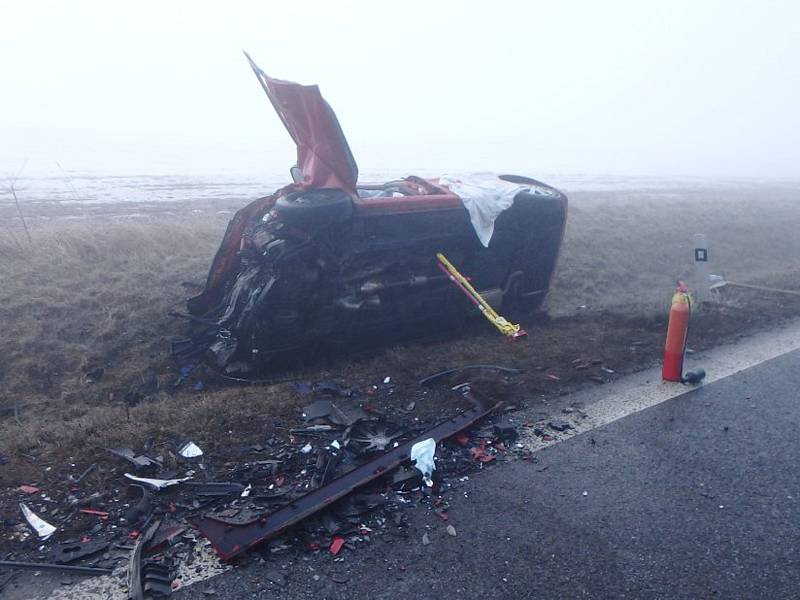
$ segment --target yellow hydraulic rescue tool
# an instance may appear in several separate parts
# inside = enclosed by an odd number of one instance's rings
[[[466,278],[451,264],[443,254],[437,252],[438,266],[448,277],[478,308],[486,319],[496,327],[509,341],[513,341],[520,337],[528,335],[518,324],[512,324],[503,317],[497,314],[496,312],[480,294],[476,291]]]

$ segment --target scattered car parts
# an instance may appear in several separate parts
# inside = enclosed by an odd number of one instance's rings
[[[191,441],[188,441],[179,448],[178,452],[181,457],[189,459],[201,457],[204,454],[201,448]]]
[[[323,418],[334,425],[343,426],[347,426],[351,425],[360,419],[364,419],[368,416],[363,410],[356,406],[342,402],[336,403],[330,400],[321,399],[314,402],[310,405],[304,408],[302,416],[308,423],[316,423]]]
[[[137,455],[131,448],[105,448],[108,452],[114,455],[127,460],[138,470],[153,467],[160,467],[161,463],[156,460],[144,455]]]
[[[234,522],[213,514],[206,514],[190,520],[204,536],[208,538],[222,560],[230,560],[247,550],[277,535],[291,526],[314,514],[367,483],[388,473],[409,460],[412,447],[419,442],[432,439],[437,443],[469,427],[492,412],[497,405],[488,408],[478,402],[468,391],[464,396],[476,403],[474,407],[442,423],[412,440],[391,450],[335,479],[328,484],[301,497],[271,514],[265,514],[245,523]]]
[[[57,528],[41,518],[35,513],[24,503],[20,503],[19,506],[26,520],[32,528],[42,540],[46,540],[55,532]]]
[[[169,480],[139,477],[125,472],[124,476],[130,480],[141,484],[152,490],[159,490],[182,483],[192,478],[186,477],[178,479],[169,479]]]
[[[505,374],[506,375],[517,375],[523,373],[522,369],[507,367],[498,365],[478,364],[467,365],[450,369],[435,373],[424,378],[419,381],[419,385],[424,386],[430,386],[436,383],[443,378],[453,374],[468,371],[491,371]]]
[[[190,481],[183,484],[195,494],[199,496],[218,496],[241,495],[245,488],[244,484],[233,482],[192,482]]]
[[[148,527],[145,533],[137,538],[130,556],[128,572],[128,592],[130,600],[145,600],[145,583],[143,580],[143,554],[145,546],[149,543],[160,526],[161,520],[157,520]]]
[[[80,574],[95,575],[108,575],[112,573],[112,569],[67,565],[51,563],[29,562],[18,561],[0,560],[0,567],[5,567],[17,569],[40,570],[53,570]]]
[[[97,553],[107,549],[110,545],[108,541],[101,540],[93,541],[92,540],[85,542],[64,542],[57,545],[52,549],[50,555],[52,562],[60,564],[72,562]]]
[[[407,430],[397,425],[382,419],[376,420],[360,420],[350,427],[345,434],[347,447],[359,454],[366,454],[384,451],[407,434]]]
[[[147,488],[142,485],[134,485],[131,485],[140,489],[142,493],[141,498],[134,504],[127,509],[124,514],[124,518],[128,524],[133,525],[145,520],[149,516],[152,511],[152,495],[148,488]]]

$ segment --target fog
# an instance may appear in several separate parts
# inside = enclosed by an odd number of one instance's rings
[[[335,110],[362,171],[500,170],[534,175],[548,173],[794,177],[800,162],[800,5],[792,2],[430,2],[405,0],[401,2],[227,2],[225,8],[199,2],[3,2],[0,7],[3,31],[0,41],[0,175],[24,170],[25,174],[71,172],[107,174],[249,174],[286,172],[295,150],[240,51],[245,49],[270,76],[318,85]]]

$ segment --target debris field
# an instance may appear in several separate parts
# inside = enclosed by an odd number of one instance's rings
[[[521,371],[493,365],[474,365],[431,375],[420,380],[420,394],[451,399],[441,405],[440,419],[420,420],[416,400],[404,401],[395,394],[395,383],[387,376],[364,389],[349,388],[335,381],[293,382],[294,391],[307,401],[295,424],[256,443],[244,444],[217,458],[192,440],[174,440],[147,448],[98,448],[97,461],[79,473],[64,469],[63,485],[50,489],[35,482],[21,482],[17,488],[20,511],[16,517],[4,516],[4,537],[18,549],[5,555],[0,567],[91,575],[119,574],[132,598],[164,597],[193,581],[190,573],[208,568],[198,557],[214,554],[226,564],[251,551],[267,557],[289,552],[328,553],[333,561],[382,537],[384,541],[407,536],[407,511],[422,508],[438,516],[450,536],[458,533],[448,521],[448,496],[475,471],[512,458],[531,458],[515,442],[520,426],[534,427],[544,437],[560,431],[558,423],[517,423],[509,407],[495,400],[503,386]],[[100,470],[115,485],[99,489],[91,484]]]

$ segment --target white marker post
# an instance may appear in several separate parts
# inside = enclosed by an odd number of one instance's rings
[[[704,234],[695,234],[693,242],[694,254],[694,288],[692,291],[697,302],[703,302],[709,300],[710,290],[710,286],[708,264],[708,248],[706,238]]]

